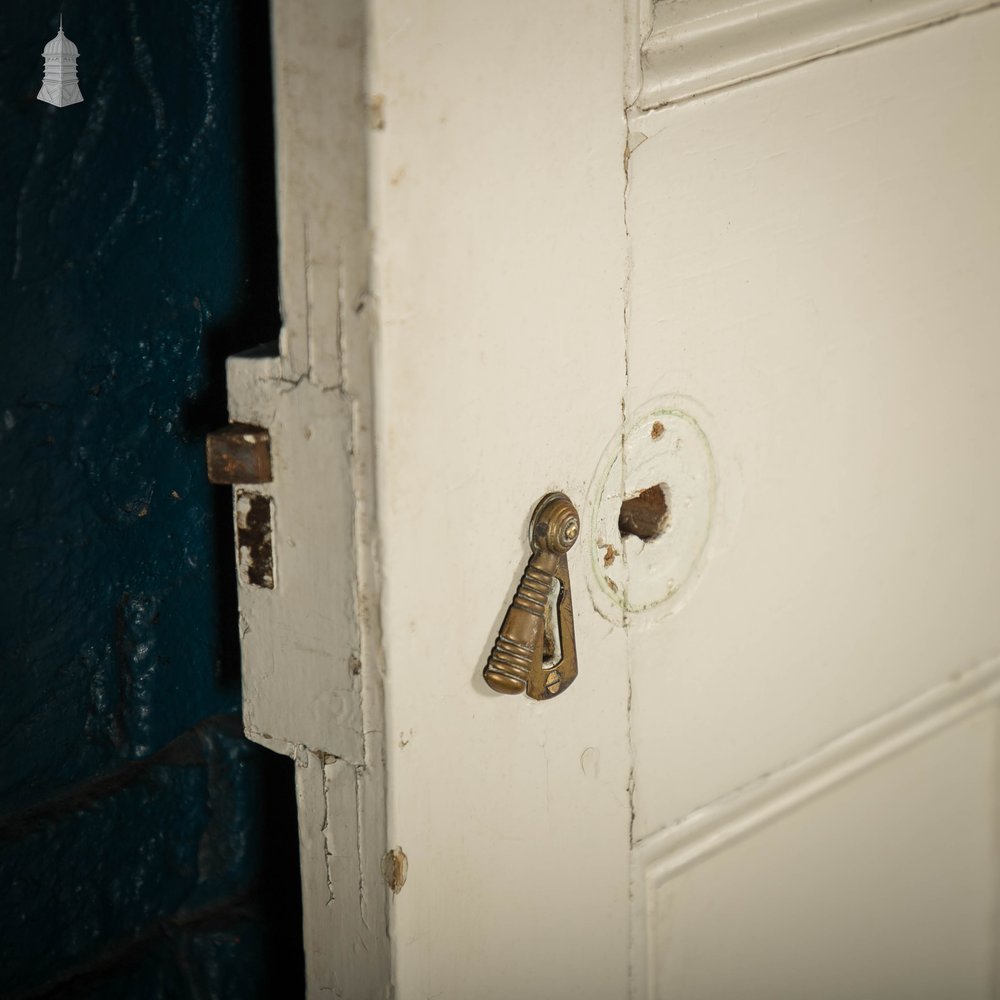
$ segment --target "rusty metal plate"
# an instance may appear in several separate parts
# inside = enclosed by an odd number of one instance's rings
[[[246,424],[233,423],[209,434],[206,439],[206,453],[209,482],[226,485],[267,483],[272,480],[270,437],[267,429]]]

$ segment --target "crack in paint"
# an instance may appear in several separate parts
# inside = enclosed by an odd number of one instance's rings
[[[354,766],[355,791],[357,806],[356,810],[357,834],[357,852],[359,876],[358,881],[358,892],[360,915],[361,920],[366,930],[370,930],[368,918],[368,910],[365,881],[365,849],[364,826],[364,813],[362,781],[362,766]]]
[[[302,225],[303,252],[304,330],[306,345],[306,372],[300,378],[308,377],[314,367],[313,340],[311,332],[311,319],[312,301],[310,284],[311,254],[309,239],[308,219],[303,216]]]
[[[631,108],[626,99],[624,114],[623,183],[622,206],[625,252],[623,291],[623,349],[624,383],[621,401],[621,428],[620,497],[626,497],[627,467],[626,438],[629,379],[629,359],[631,311],[630,307],[633,258],[628,211],[630,180],[630,167],[633,135],[629,113]],[[627,547],[623,543],[621,554],[623,569],[623,596],[622,619],[625,649],[625,671],[627,682],[626,709],[626,727],[628,762],[626,789],[629,811],[629,845],[633,847],[636,816],[634,791],[635,786],[636,750],[632,730],[632,711],[633,677],[630,646],[628,603],[629,573]],[[641,91],[641,57],[642,39],[634,56],[640,68],[640,86],[637,93]]]
[[[331,848],[332,835],[330,830],[329,813],[330,790],[328,784],[326,764],[322,754],[305,748],[309,753],[313,753],[319,761],[322,770],[323,816],[321,831],[324,847],[324,857],[328,896],[327,905],[334,903],[336,898],[334,889],[333,866],[334,852]]]

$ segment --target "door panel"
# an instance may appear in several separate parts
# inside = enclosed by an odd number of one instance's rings
[[[652,133],[630,159],[629,224],[632,248],[629,411],[668,391],[693,397],[711,414],[722,504],[701,581],[678,613],[659,621],[635,615],[630,626],[638,838],[643,838],[735,787],[739,787],[994,652],[1000,643],[1000,533],[994,512],[1000,477],[994,442],[1000,407],[994,384],[1000,353],[996,337],[994,276],[1000,241],[1000,131],[996,127],[1000,81],[1000,13],[986,13],[836,57],[653,115],[633,126]],[[654,545],[670,546],[670,531]]]
[[[709,1000],[727,997],[767,1000],[776,996],[822,998],[924,998],[993,996],[993,914],[996,885],[996,807],[997,716],[995,703],[927,733],[896,733],[855,755],[835,753],[823,760],[835,776],[816,768],[798,780],[751,797],[719,822],[707,824],[686,843],[678,835],[643,872],[651,885],[643,921],[635,930],[644,937],[649,959],[645,996]],[[900,752],[894,741],[900,737],[909,743]]]

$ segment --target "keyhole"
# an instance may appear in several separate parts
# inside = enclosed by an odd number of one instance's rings
[[[662,536],[670,522],[670,488],[664,483],[653,485],[626,499],[621,506],[618,524],[619,531],[622,537],[630,535],[640,538],[644,542],[652,541]]]
[[[562,661],[562,646],[558,620],[558,613],[561,585],[559,579],[553,578],[551,591],[545,608],[543,638],[543,664],[548,669],[556,666]]]

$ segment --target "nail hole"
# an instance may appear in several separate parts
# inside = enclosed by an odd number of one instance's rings
[[[657,484],[643,490],[624,501],[621,507],[618,525],[619,531],[622,537],[630,535],[637,537],[646,542],[659,538],[669,525],[670,516],[669,487],[665,484]]]

